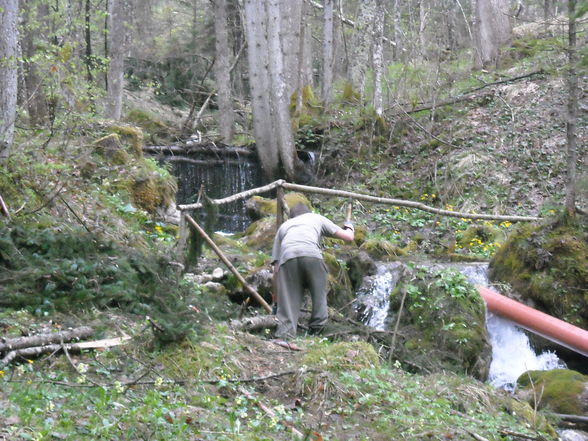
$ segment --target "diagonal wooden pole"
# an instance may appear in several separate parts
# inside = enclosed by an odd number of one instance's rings
[[[196,229],[228,268],[237,278],[247,292],[251,294],[262,306],[267,312],[271,313],[272,309],[256,290],[251,287],[245,280],[220,249],[198,223],[188,214],[184,213],[186,220]]]

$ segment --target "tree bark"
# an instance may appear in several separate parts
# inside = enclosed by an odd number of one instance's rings
[[[17,99],[17,44],[18,32],[17,27],[18,5],[18,0],[4,0],[0,12],[0,160],[9,156],[14,137]]]
[[[249,83],[252,103],[253,125],[257,150],[263,170],[269,179],[273,179],[278,176],[279,166],[279,154],[273,140],[272,126],[268,122],[272,120],[271,116],[269,90],[270,84],[268,65],[268,45],[266,33],[267,19],[264,0],[245,0],[244,4],[245,26],[248,49]]]
[[[107,75],[107,82],[108,86],[105,112],[105,116],[110,119],[119,120],[122,115],[122,110],[124,79],[124,63],[127,43],[126,18],[127,0],[109,0],[108,7],[108,51],[109,65]]]
[[[474,32],[474,67],[479,68],[491,67],[496,68],[499,62],[499,53],[500,47],[510,40],[512,29],[508,14],[509,8],[508,4],[506,0],[473,0],[475,21]]]
[[[334,4],[334,0],[324,0],[323,21],[323,32],[322,55],[322,88],[321,95],[323,104],[328,104],[331,99],[331,95],[333,80],[334,54],[334,42],[333,37],[334,33],[333,28]]]
[[[272,50],[272,39],[270,36],[272,31],[269,27],[274,23],[278,25],[277,30],[279,37],[278,41],[279,45],[274,46],[274,50],[278,49],[281,54],[283,69],[283,80],[285,84],[285,95],[289,105],[290,99],[295,94],[300,95],[301,87],[301,60],[303,48],[302,31],[302,0],[291,0],[286,2],[277,0],[269,0],[265,3],[271,8],[278,8],[272,11],[277,18],[275,22],[272,19],[271,14],[268,23],[268,35],[270,51]],[[274,54],[270,53],[270,63]],[[273,3],[277,4],[272,6]]]
[[[567,76],[568,90],[568,108],[566,125],[567,143],[567,164],[566,187],[565,210],[567,219],[571,220],[575,219],[576,213],[576,177],[577,145],[576,130],[578,115],[578,77],[576,67],[577,63],[576,36],[576,0],[568,0],[568,72]]]
[[[81,327],[59,332],[22,337],[7,339],[2,339],[0,343],[0,352],[16,350],[29,347],[46,345],[52,343],[68,342],[75,339],[80,339],[88,337],[94,332],[92,328],[85,326]]]
[[[48,38],[45,34],[46,29],[39,29],[37,26],[34,31],[30,30],[28,25],[33,21],[44,23],[50,13],[46,4],[40,4],[35,7],[23,8],[21,11],[23,22],[22,28],[26,33],[21,40],[22,49],[25,59],[23,65],[24,69],[24,97],[29,118],[31,125],[36,126],[41,125],[47,121],[48,112],[47,99],[43,89],[43,83],[36,64],[30,61],[37,52],[37,38]]]
[[[365,77],[369,64],[370,59],[369,54],[371,53],[373,38],[374,24],[376,13],[376,0],[361,0],[359,10],[359,15],[355,23],[355,27],[352,39],[351,46],[352,52],[350,62],[350,82],[363,99],[365,91]]]
[[[288,41],[282,44],[280,34],[282,19],[282,14],[279,0],[270,0],[266,3],[268,20],[267,24],[269,69],[270,82],[271,86],[270,90],[271,104],[275,137],[274,139],[278,147],[280,162],[288,178],[293,180],[295,176],[294,166],[296,158],[295,148],[290,117],[288,87],[284,64],[284,46],[289,47],[295,42]]]
[[[230,68],[231,64],[230,55],[228,27],[227,0],[216,0],[214,4],[215,25],[215,37],[216,61],[214,66],[217,86],[218,112],[218,117],[219,133],[223,142],[229,145],[232,141],[234,132],[234,111],[232,103],[231,80]]]
[[[383,44],[385,20],[385,13],[384,0],[376,0],[376,13],[374,22],[373,61],[373,103],[376,113],[381,116],[383,112],[383,102],[382,79],[384,68],[384,49]]]

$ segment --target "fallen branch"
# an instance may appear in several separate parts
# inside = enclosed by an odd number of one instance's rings
[[[245,396],[250,400],[254,402],[257,406],[273,419],[278,419],[278,418],[275,412],[264,404],[245,389],[241,387],[238,389],[241,394]],[[302,438],[304,437],[304,434],[295,428],[293,424],[285,420],[280,420],[281,424],[287,427],[296,435]]]
[[[564,421],[580,424],[584,425],[588,425],[588,417],[586,416],[577,415],[563,414],[559,414],[555,413],[554,416]]]
[[[239,281],[248,293],[249,293],[257,300],[266,311],[271,313],[272,309],[256,290],[251,287],[232,264],[220,249],[197,222],[190,216],[184,212],[184,216],[189,223],[193,226],[215,252],[223,262]]]
[[[277,327],[278,322],[276,316],[272,315],[262,315],[260,316],[250,317],[240,320],[231,320],[228,325],[233,329],[237,331],[243,331],[247,332],[259,330],[264,329],[273,329]]]
[[[0,204],[1,212],[10,220],[11,217],[8,209],[1,195],[0,196]]]
[[[108,339],[86,342],[62,345],[63,344],[49,344],[33,347],[28,347],[8,352],[2,360],[0,360],[0,367],[5,366],[13,361],[18,357],[26,359],[30,359],[46,353],[54,353],[64,349],[64,347],[69,351],[79,352],[86,349],[104,349],[122,344],[130,339],[130,337],[122,337],[118,338]]]
[[[92,328],[85,326],[69,330],[53,333],[40,334],[32,336],[7,339],[2,339],[0,343],[0,353],[3,352],[16,350],[29,347],[40,346],[46,345],[51,343],[66,342],[76,339],[81,339],[89,337],[94,332]]]
[[[499,433],[504,435],[524,439],[538,441],[546,441],[546,440],[543,436],[539,435],[534,436],[512,431],[510,430],[504,429],[500,429]]]

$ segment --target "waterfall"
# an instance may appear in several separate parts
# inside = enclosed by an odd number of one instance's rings
[[[180,155],[173,154],[180,149],[170,147],[169,151],[162,150],[157,159],[171,163],[172,173],[178,180],[178,190],[175,201],[179,204],[187,204],[196,202],[200,187],[203,186],[207,196],[213,199],[220,199],[253,188],[260,186],[265,183],[262,170],[256,155],[247,152],[242,149],[228,147],[216,148],[182,149]],[[246,213],[244,200],[240,200],[219,207],[219,217],[216,229],[225,232],[232,232],[243,231],[251,222]]]
[[[512,390],[518,377],[528,370],[549,370],[559,368],[565,368],[565,363],[559,360],[555,354],[551,352],[536,354],[532,348],[527,334],[512,322],[487,312],[486,323],[492,349],[492,359],[488,380],[490,384],[497,388]],[[377,273],[373,276],[365,278],[364,282],[357,293],[357,310],[363,322],[367,325],[381,330],[387,328],[388,307],[390,303],[389,296],[399,279],[402,272],[402,264],[397,262],[391,264],[387,263],[378,265]],[[430,269],[452,268],[462,273],[471,284],[484,286],[489,286],[487,275],[488,265],[484,263],[465,263],[453,264],[431,264]]]

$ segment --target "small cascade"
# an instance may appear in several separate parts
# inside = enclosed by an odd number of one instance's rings
[[[529,370],[549,370],[566,367],[565,363],[559,360],[556,354],[551,352],[536,353],[531,346],[528,336],[513,323],[489,312],[486,323],[492,347],[492,361],[490,366],[489,381],[494,387],[512,391],[519,376]]]
[[[178,190],[175,201],[179,204],[188,204],[196,202],[200,187],[203,186],[208,197],[212,199],[219,199],[263,185],[265,181],[262,170],[256,155],[242,148],[226,147],[189,147],[183,148],[172,146],[167,148],[151,147],[152,151],[157,151],[156,159],[171,163],[172,173],[178,180]],[[244,230],[251,222],[246,213],[244,199],[219,207],[219,216],[216,230],[230,233]]]
[[[396,285],[402,273],[402,264],[398,262],[389,264],[382,264],[378,266],[377,273],[373,276],[366,278],[357,293],[358,312],[362,322],[371,327],[380,330],[385,330],[390,300],[390,294]]]
[[[545,352],[537,355],[532,348],[527,334],[513,323],[491,313],[487,313],[486,322],[492,348],[492,359],[489,376],[489,383],[496,387],[512,391],[518,377],[527,370],[549,370],[559,368],[565,368],[565,364],[553,352]],[[401,276],[403,269],[403,263],[391,263],[379,264],[376,275],[366,278],[357,293],[357,311],[363,323],[376,329],[382,330],[389,328],[387,321],[390,302],[389,296]],[[487,275],[488,267],[486,263],[453,263],[449,264],[431,264],[430,269],[452,268],[462,273],[471,284],[482,286],[489,286],[489,281]]]

